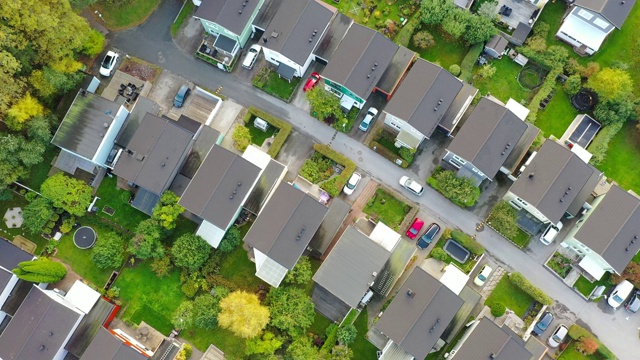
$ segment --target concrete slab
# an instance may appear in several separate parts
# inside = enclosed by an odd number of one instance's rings
[[[209,126],[217,130],[222,134],[226,134],[225,137],[229,137],[233,133],[228,130],[230,130],[234,122],[239,120],[239,123],[242,123],[243,118],[246,113],[244,108],[233,100],[228,99],[223,102],[221,107],[216,115],[213,119],[213,122]]]
[[[180,114],[179,112],[168,115],[173,108],[173,100],[175,95],[182,85],[186,84],[193,88],[194,84],[181,77],[166,70],[164,70],[158,78],[148,95],[148,98],[158,103],[161,108],[161,114],[167,115],[176,121]],[[188,97],[184,107],[186,107],[190,104],[192,97]]]
[[[313,146],[314,142],[312,140],[297,132],[292,131],[276,158],[276,160],[288,167],[288,172],[284,179],[287,181],[293,181],[307,158],[313,153]]]
[[[111,101],[115,101],[118,96],[118,92],[120,89],[120,85],[122,84],[126,85],[130,83],[135,85],[139,90],[140,96],[147,97],[152,88],[152,84],[150,82],[139,79],[129,74],[123,72],[119,70],[116,70],[108,84],[102,92],[101,96]]]
[[[19,228],[21,227],[23,223],[23,219],[22,210],[20,207],[15,207],[13,208],[7,209],[7,210],[4,215],[4,219],[5,223],[8,228]]]

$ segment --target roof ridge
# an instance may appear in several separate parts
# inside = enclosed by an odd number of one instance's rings
[[[307,2],[304,6],[298,17],[298,18],[293,25],[289,30],[289,31],[282,40],[284,45],[293,34],[296,27],[301,20],[302,16],[307,9],[309,5],[313,0],[306,0]],[[294,1],[298,3],[299,0]]]
[[[433,291],[431,296],[428,302],[426,302],[424,306],[421,310],[420,314],[424,314],[425,311],[429,306],[433,300],[440,291],[444,285],[440,281],[433,278],[433,280],[437,281],[437,282],[439,286],[435,291]],[[406,337],[416,326],[416,325],[420,319],[420,316],[416,316],[412,323],[410,327],[407,327],[407,331],[402,337],[402,338],[403,343]]]
[[[168,120],[154,116],[155,117],[164,121],[165,121],[165,123],[162,127],[162,128],[157,137],[149,149],[147,154],[143,154],[144,156],[143,160],[141,160],[142,164],[137,170],[134,177],[137,181],[137,178],[146,163],[146,161],[151,153],[153,153],[154,150],[166,128],[168,125]],[[143,119],[144,121],[144,116]]]
[[[634,196],[628,192],[621,188],[619,189],[623,192],[624,196],[629,196],[635,199],[636,203],[634,207],[625,218],[625,220],[621,227],[618,228],[618,229],[608,242],[605,247],[603,251],[603,253],[605,252],[614,241],[622,230],[622,229],[629,221],[629,220],[634,214],[638,209],[640,206],[640,201]]]
[[[440,67],[440,69],[423,94],[420,98],[418,103],[417,105],[419,106],[415,106],[414,109],[406,121],[410,121],[420,106],[420,105],[425,98],[427,94],[432,87],[436,81],[438,77],[444,69]],[[438,67],[437,65],[432,63],[425,60],[428,64]],[[437,128],[437,123],[436,126]]]
[[[358,26],[362,27],[365,31],[369,31],[372,32],[372,37],[371,35],[363,50],[358,57],[357,61],[353,62],[353,67],[350,69],[348,78],[346,79],[345,83],[350,80],[351,76],[353,73],[353,71],[364,57],[366,51],[369,47],[375,38],[378,33],[369,28],[353,22],[351,26],[357,25]],[[359,96],[358,94],[355,95]]]

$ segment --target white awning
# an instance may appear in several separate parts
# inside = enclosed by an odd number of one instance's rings
[[[607,33],[599,30],[592,25],[588,24],[572,14],[566,17],[559,31],[564,33],[572,37],[582,44],[583,44],[596,51],[597,51],[606,37]]]
[[[398,242],[401,238],[401,235],[396,232],[392,229],[380,221],[379,221],[372,232],[369,236],[370,239],[378,244],[391,253],[395,247]]]
[[[346,95],[343,95],[341,98],[341,106],[346,109],[349,110],[353,107],[356,101],[352,98]]]
[[[530,111],[529,109],[513,99],[510,98],[506,104],[506,108],[510,110],[519,118],[524,121],[528,115]]]
[[[100,294],[87,285],[78,280],[77,279],[71,288],[66,295],[65,298],[68,301],[81,311],[86,314],[91,310],[100,297]]]
[[[440,279],[440,282],[443,284],[457,295],[461,292],[469,279],[468,275],[454,265],[450,264],[445,267],[444,273]]]
[[[597,280],[600,280],[606,271],[596,262],[589,256],[585,256],[578,264],[582,269],[588,272],[591,276]]]

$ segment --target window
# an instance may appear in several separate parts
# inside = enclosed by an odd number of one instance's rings
[[[579,16],[587,20],[590,20],[593,16],[593,14],[588,11],[584,9],[580,9],[578,13]]]
[[[510,205],[518,210],[522,210],[522,206],[516,202],[512,200],[508,203],[510,203]]]
[[[458,156],[454,154],[452,158],[449,161],[452,165],[459,169],[464,165],[466,164],[466,161]]]
[[[517,200],[523,207],[527,207],[529,204],[520,198],[518,198],[520,197],[516,198],[516,202]]]
[[[610,24],[602,19],[598,18],[594,21],[594,24],[603,29],[606,29],[609,25]]]

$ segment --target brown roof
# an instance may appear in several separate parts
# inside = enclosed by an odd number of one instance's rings
[[[524,341],[509,329],[505,327],[500,327],[486,317],[483,317],[468,338],[463,342],[461,347],[455,355],[455,360],[476,360],[483,359],[506,360],[531,360],[532,354],[525,347]]]

